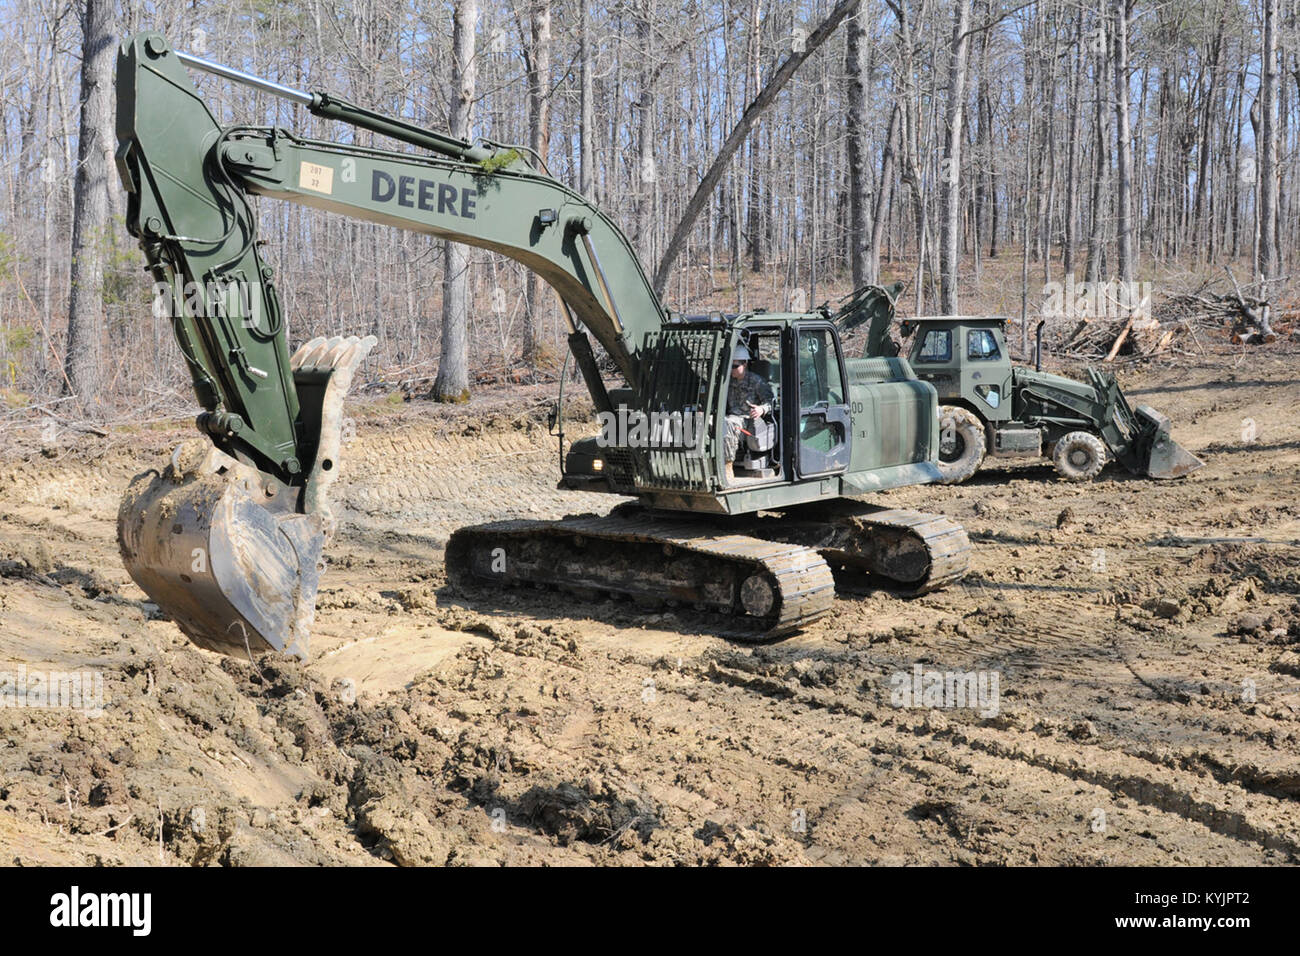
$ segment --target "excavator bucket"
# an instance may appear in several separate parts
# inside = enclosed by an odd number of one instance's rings
[[[119,548],[130,576],[194,643],[212,650],[243,655],[272,650],[306,659],[324,551],[336,527],[327,492],[337,477],[343,426],[343,401],[356,368],[375,343],[374,337],[313,339],[292,355],[291,363],[305,422],[320,422],[316,458],[304,486],[289,486],[199,439],[178,446],[165,469],[147,472],[134,478],[118,511]]]
[[[1146,449],[1145,475],[1158,479],[1169,479],[1183,477],[1204,466],[1204,462],[1185,449],[1171,437],[1169,419],[1149,406],[1143,405],[1137,408],[1136,415],[1143,427],[1142,444]]]

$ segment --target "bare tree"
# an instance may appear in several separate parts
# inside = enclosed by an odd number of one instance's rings
[[[1279,139],[1276,107],[1278,84],[1278,0],[1264,0],[1263,46],[1261,54],[1261,85],[1259,98],[1262,115],[1260,123],[1258,180],[1259,186],[1259,237],[1256,270],[1261,280],[1270,281],[1278,276],[1278,143]]]
[[[956,0],[949,77],[944,157],[940,172],[942,213],[941,218],[941,260],[940,265],[941,309],[944,314],[958,314],[957,296],[958,240],[961,207],[959,199],[961,152],[964,119],[970,0]]]
[[[527,49],[529,144],[538,162],[545,164],[547,160],[550,131],[551,82],[550,77],[551,49],[551,0],[535,0],[531,13],[530,25],[531,41]],[[535,366],[549,362],[540,304],[545,283],[539,276],[530,272],[526,279],[526,319],[524,327],[523,357],[526,363]]]
[[[655,110],[654,87],[660,72],[654,69],[654,38],[651,25],[654,9],[653,0],[640,0],[633,14],[635,25],[638,68],[637,81],[638,97],[636,103],[637,129],[636,135],[637,153],[635,176],[635,203],[633,239],[642,258],[648,261],[652,254],[653,211],[657,177],[655,153],[654,120]]]
[[[594,200],[594,189],[595,181],[593,135],[595,126],[594,107],[593,52],[591,38],[592,28],[590,10],[584,2],[580,6],[579,58],[580,62],[580,105],[579,114],[580,136],[579,148],[580,176],[580,192],[589,200]]]
[[[1128,41],[1129,0],[1113,0],[1112,15],[1114,49],[1116,130],[1117,148],[1116,170],[1117,174],[1116,216],[1118,278],[1127,288],[1134,278],[1132,209],[1131,140],[1129,105]]]
[[[1220,78],[1224,36],[1226,31],[1229,0],[1223,2],[1210,52],[1208,88],[1204,96],[1200,113],[1200,129],[1197,153],[1198,164],[1193,217],[1193,232],[1192,240],[1197,257],[1210,258],[1211,233],[1210,219],[1207,200],[1209,180],[1212,170],[1210,163],[1214,116],[1213,112]]]
[[[469,257],[465,245],[444,240],[443,318],[439,367],[431,395],[436,401],[463,402],[469,399],[467,326],[469,307]],[[452,136],[462,139],[469,138],[476,79],[475,36],[479,15],[478,0],[457,0],[454,16],[452,89],[448,114],[448,127]]]
[[[851,274],[854,287],[859,288],[875,278],[869,265],[868,208],[870,200],[870,174],[867,168],[869,153],[867,126],[869,119],[867,88],[870,81],[868,63],[867,0],[859,0],[846,25],[846,60],[847,96],[846,124],[847,154],[849,170],[848,199],[849,210],[848,235]]]
[[[822,45],[851,11],[857,0],[840,0],[818,27],[802,43],[803,50],[793,50],[759,93],[748,105],[722,145],[688,203],[655,272],[654,289],[661,295],[682,248],[699,214],[703,210],[735,153],[758,118],[785,86],[801,64]]]
[[[891,111],[883,146],[881,166],[880,185],[875,198],[870,241],[864,266],[863,283],[878,283],[879,271],[881,248],[887,223],[887,213],[892,201],[895,159],[895,149],[901,112],[899,104],[895,102]],[[855,286],[862,287],[855,276]]]
[[[104,306],[103,302],[104,246],[108,239],[108,176],[110,171],[105,144],[112,136],[111,82],[114,45],[111,29],[113,8],[112,0],[86,0],[82,21],[83,32],[78,163],[75,181],[67,351],[65,357],[65,387],[91,415],[99,413],[102,395]]]
[[[1103,212],[1109,168],[1108,98],[1107,94],[1111,46],[1107,41],[1107,29],[1104,19],[1099,16],[1092,32],[1087,41],[1090,50],[1094,55],[1094,165],[1085,275],[1087,281],[1095,282],[1100,279],[1103,250],[1103,227],[1105,220]]]

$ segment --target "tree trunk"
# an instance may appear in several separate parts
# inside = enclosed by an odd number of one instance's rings
[[[550,134],[550,102],[551,0],[536,0],[531,17],[531,42],[528,52],[527,69],[530,130],[530,147],[542,163],[546,163]],[[550,364],[553,357],[547,354],[544,325],[541,313],[544,282],[537,274],[529,271],[526,281],[526,318],[524,326],[523,360],[534,367]]]
[[[1233,169],[1229,219],[1231,227],[1231,257],[1236,260],[1240,255],[1241,221],[1241,194],[1243,165],[1242,144],[1243,121],[1242,114],[1245,93],[1244,88],[1246,69],[1244,64],[1238,72],[1232,112],[1235,126],[1234,135],[1231,139],[1233,156]]]
[[[763,266],[763,247],[761,229],[761,183],[759,157],[761,138],[756,136],[748,142],[746,226],[751,272],[761,273]],[[746,86],[750,91],[758,91],[761,83],[761,70],[759,56],[760,5],[756,0],[751,4],[750,23],[751,27],[747,53]]]
[[[1206,208],[1208,184],[1208,179],[1211,173],[1210,157],[1214,103],[1220,69],[1220,61],[1228,11],[1226,0],[1224,0],[1210,54],[1208,89],[1206,93],[1202,112],[1198,151],[1198,168],[1193,216],[1193,241],[1194,255],[1197,259],[1208,261],[1211,255],[1210,242],[1209,215]]]
[[[1094,283],[1100,279],[1102,253],[1102,228],[1105,218],[1102,207],[1106,194],[1106,183],[1109,166],[1109,141],[1107,99],[1106,95],[1110,45],[1106,41],[1106,26],[1103,18],[1098,17],[1094,33],[1089,40],[1089,45],[1096,58],[1094,84],[1095,104],[1094,174],[1093,178],[1085,280]]]
[[[991,71],[988,53],[988,29],[979,33],[978,57],[977,114],[978,123],[976,133],[974,175],[974,212],[971,229],[975,259],[976,279],[980,274],[981,249],[984,233],[985,211],[991,204],[991,191],[989,187],[989,172],[992,166],[991,135],[992,131],[989,83]],[[982,15],[987,16],[992,5],[986,1],[981,5]]]
[[[102,341],[105,321],[103,295],[104,244],[107,239],[109,152],[105,145],[113,135],[111,91],[114,45],[112,32],[113,0],[87,0],[83,16],[83,30],[78,165],[75,179],[71,271],[67,349],[65,357],[65,392],[75,396],[86,413],[94,416],[101,411],[103,368]]]
[[[1113,8],[1117,134],[1117,253],[1118,279],[1128,288],[1134,277],[1131,193],[1132,195],[1128,58],[1127,31],[1129,12],[1127,0],[1114,0]]]
[[[1080,75],[1082,68],[1083,14],[1081,9],[1077,14],[1073,59],[1073,67],[1070,72],[1069,87],[1069,135],[1067,151],[1066,192],[1064,215],[1064,237],[1062,253],[1063,273],[1068,276],[1074,272],[1077,232],[1078,152],[1082,112],[1080,106]]]
[[[855,277],[855,286],[859,288],[865,283],[875,284],[879,282],[879,269],[881,248],[892,198],[895,158],[895,148],[901,112],[901,106],[895,101],[891,114],[883,147],[880,184],[876,194],[872,222],[871,238],[866,257],[863,279],[860,284]]]
[[[868,214],[870,177],[867,165],[870,149],[867,130],[869,121],[867,86],[870,80],[868,72],[868,54],[867,9],[863,0],[859,0],[847,25],[846,63],[847,91],[846,131],[849,178],[848,245],[853,288],[857,289],[875,280],[870,263],[872,255],[868,237]],[[889,143],[885,147],[886,155],[892,160]]]
[[[945,127],[945,153],[940,172],[942,221],[941,226],[940,297],[942,314],[958,315],[957,280],[959,256],[960,198],[960,171],[965,99],[970,0],[956,0],[948,89],[948,100]]]
[[[1276,279],[1279,271],[1278,241],[1278,127],[1276,106],[1278,82],[1278,0],[1264,0],[1264,27],[1260,102],[1262,113],[1260,125],[1259,161],[1259,209],[1257,274],[1265,282]]]
[[[590,12],[587,4],[581,4],[580,37],[580,142],[579,146],[580,176],[579,191],[590,201],[594,201],[594,163],[593,144],[594,120],[593,87],[593,55],[591,47],[591,31]]]
[[[431,397],[442,402],[465,402],[469,397],[467,328],[469,305],[469,257],[467,247],[459,243],[444,240],[443,318],[439,366]],[[457,0],[454,13],[452,81],[448,117],[448,130],[454,138],[469,139],[471,115],[476,83],[475,37],[479,15],[478,0]]]
[[[636,200],[634,223],[634,242],[642,261],[650,261],[652,252],[653,211],[657,175],[654,147],[653,123],[655,102],[653,89],[656,73],[652,66],[653,58],[653,36],[651,26],[653,11],[653,0],[644,0],[635,15],[638,59],[640,66],[638,75]]]

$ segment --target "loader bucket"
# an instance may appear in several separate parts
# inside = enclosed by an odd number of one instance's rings
[[[307,659],[324,551],[336,527],[327,492],[339,475],[338,462],[343,430],[342,404],[356,368],[375,343],[374,337],[314,339],[301,347],[290,360],[304,420],[319,430],[314,464],[303,486],[289,486],[213,446],[207,439],[195,439],[178,446],[165,467],[135,477],[118,510],[118,536],[121,555],[131,577],[195,644],[208,649],[243,656],[270,650]]]
[[[1170,433],[1170,420],[1147,405],[1137,407],[1136,414],[1142,425],[1142,444],[1145,448],[1146,461],[1143,470],[1148,477],[1159,479],[1170,479],[1183,477],[1204,466],[1204,462],[1185,449],[1173,439]]]

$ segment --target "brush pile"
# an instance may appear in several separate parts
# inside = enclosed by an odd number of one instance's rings
[[[1113,361],[1117,356],[1146,357],[1166,353],[1204,353],[1203,342],[1226,338],[1234,344],[1259,345],[1275,341],[1280,336],[1272,327],[1273,310],[1268,300],[1252,293],[1258,286],[1248,286],[1243,290],[1229,269],[1224,269],[1230,284],[1217,289],[1209,280],[1192,289],[1163,293],[1159,303],[1153,305],[1149,283],[1133,283],[1138,289],[1124,289],[1120,283],[1073,284],[1062,289],[1074,295],[1063,314],[1074,319],[1071,325],[1057,325],[1068,330],[1054,351],[1084,360]]]

